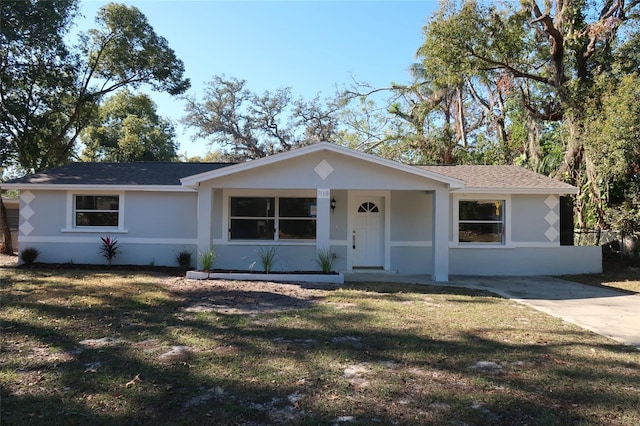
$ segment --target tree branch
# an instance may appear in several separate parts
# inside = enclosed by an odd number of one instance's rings
[[[554,65],[555,73],[553,83],[556,88],[560,88],[566,80],[564,73],[564,37],[560,30],[555,26],[552,18],[546,13],[542,13],[539,8],[536,1],[532,1],[532,10],[535,17],[531,24],[540,23],[542,26],[543,30],[547,35],[549,42],[551,59]],[[558,11],[558,15],[562,12]]]

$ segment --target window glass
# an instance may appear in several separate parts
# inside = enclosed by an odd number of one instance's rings
[[[284,219],[280,219],[279,224],[279,239],[316,239],[316,220],[304,220]]]
[[[118,213],[100,212],[76,212],[76,226],[118,226]]]
[[[503,201],[460,201],[459,216],[460,220],[467,220],[498,221],[502,221],[502,209]]]
[[[76,210],[118,210],[119,204],[119,198],[116,194],[116,196],[85,196],[78,195],[76,198]]]
[[[462,243],[483,243],[504,244],[504,200],[478,200],[468,201],[459,201],[459,230],[458,241]]]
[[[274,198],[258,197],[231,197],[231,217],[275,217],[275,205]]]
[[[310,217],[315,216],[316,198],[279,198],[279,217]]]
[[[459,242],[488,243],[502,243],[503,239],[502,234],[502,224],[485,223],[461,223],[459,226]]]
[[[266,240],[274,240],[274,220],[270,219],[235,219],[231,218],[231,239],[243,239]]]
[[[75,198],[75,226],[108,227],[117,227],[119,223],[119,196],[115,195],[102,195],[98,196],[90,195],[77,195]]]
[[[369,202],[365,202],[359,206],[358,211],[360,213],[379,213],[379,210],[377,206],[373,203]]]

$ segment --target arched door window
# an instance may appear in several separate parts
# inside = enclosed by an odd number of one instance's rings
[[[379,213],[379,209],[377,205],[371,202],[365,202],[360,205],[358,209],[358,213]]]

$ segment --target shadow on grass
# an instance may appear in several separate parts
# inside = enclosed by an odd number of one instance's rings
[[[509,302],[484,293],[430,286],[394,286],[393,292],[381,285],[357,286],[300,297],[262,292],[184,290],[174,294],[150,279],[137,283],[122,275],[104,275],[105,285],[83,290],[85,275],[72,273],[49,285],[50,277],[11,275],[2,289],[2,424],[333,424],[341,419],[352,419],[354,424],[443,424],[549,424],[602,423],[606,418],[623,425],[639,419],[629,412],[638,408],[636,373],[640,367],[636,352],[576,328],[562,329],[557,321],[539,320],[540,314],[511,313]],[[183,357],[161,358],[173,347],[191,348]],[[244,313],[222,312],[240,305]],[[89,338],[106,343],[100,345],[85,343]],[[189,310],[199,304],[206,309]],[[495,313],[502,309],[504,318]]]
[[[371,283],[347,283],[343,288],[347,290],[355,290],[369,293],[386,294],[399,294],[406,293],[429,294],[452,294],[470,296],[479,296],[500,297],[488,291],[461,287],[423,284],[414,284],[394,283],[391,285],[384,283],[373,282]]]

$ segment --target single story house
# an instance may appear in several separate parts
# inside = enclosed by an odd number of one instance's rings
[[[428,274],[436,281],[447,281],[450,275],[552,275],[601,272],[601,248],[561,245],[561,230],[573,229],[572,212],[563,211],[563,196],[578,193],[575,187],[516,166],[419,166],[407,165],[325,142],[238,164],[212,163],[74,163],[3,183],[4,188],[21,190],[19,237],[20,248],[37,247],[41,262],[105,263],[99,252],[100,236],[116,237],[122,250],[113,263],[132,264],[176,265],[176,254],[186,250],[195,254],[214,249],[216,269],[260,269],[260,251],[273,246],[277,251],[276,270],[319,270],[316,261],[319,250],[331,250],[337,271],[379,270],[404,274]]]

